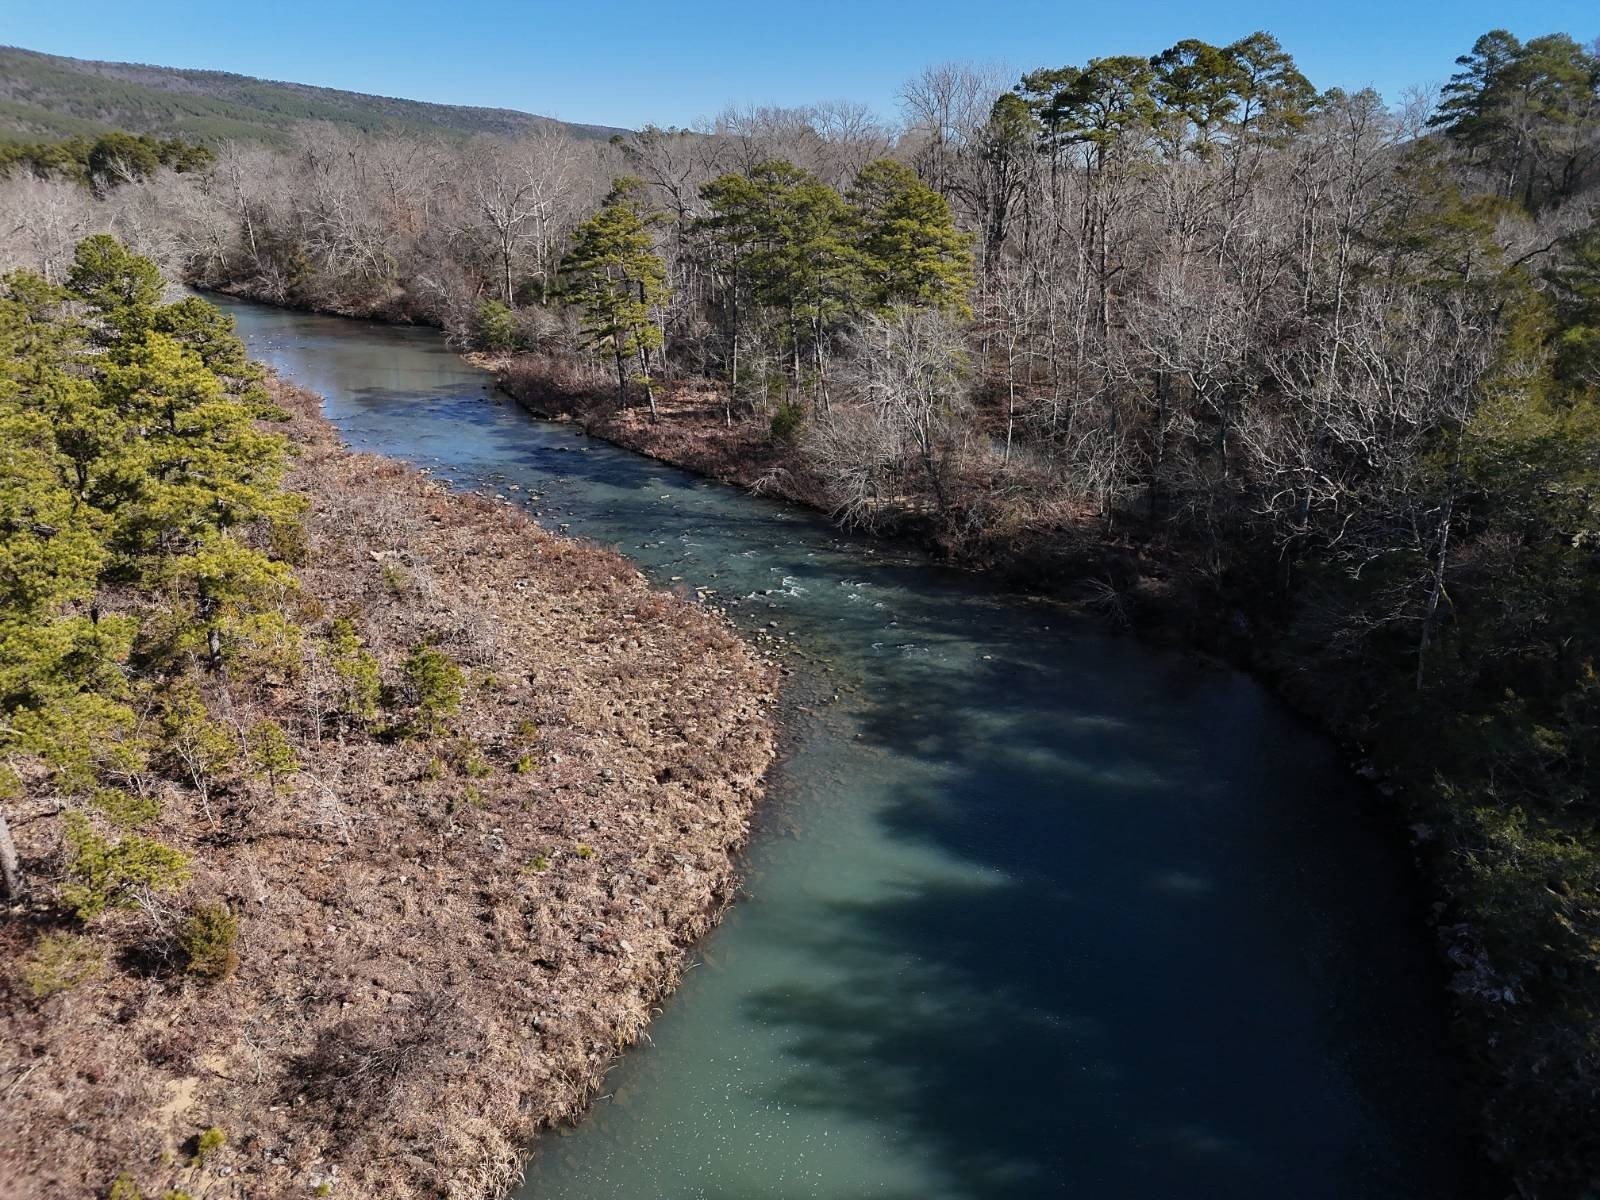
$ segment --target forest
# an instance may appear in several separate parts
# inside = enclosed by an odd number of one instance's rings
[[[77,175],[18,158],[0,187],[5,259],[38,271],[37,289],[82,285],[81,238],[104,229],[191,283],[292,307],[440,326],[462,350],[489,354],[543,402],[650,428],[689,423],[696,437],[758,459],[758,485],[810,500],[857,528],[913,533],[955,559],[1067,588],[1113,623],[1185,620],[1194,639],[1243,656],[1372,764],[1432,881],[1459,1035],[1482,1087],[1485,1140],[1523,1197],[1581,1197],[1600,1175],[1600,1139],[1591,1119],[1600,1079],[1600,645],[1600,50],[1560,33],[1523,40],[1496,29],[1465,50],[1443,89],[1390,103],[1371,91],[1318,90],[1268,33],[1217,46],[1195,40],[1011,76],[965,64],[940,64],[905,82],[896,125],[855,104],[731,109],[694,130],[650,128],[598,142],[544,127],[516,140],[365,134],[326,124],[300,125],[290,147],[221,139],[204,161],[132,169],[115,145]],[[76,585],[56,575],[29,603],[57,607]],[[270,444],[249,442],[263,473],[274,471]],[[125,556],[158,534],[124,530]],[[229,535],[195,527],[206,547]]]
[[[543,127],[559,127],[576,137],[605,137],[616,131],[605,127],[570,125],[520,111],[437,104],[257,78],[219,71],[167,68],[138,63],[93,61],[41,53],[12,46],[0,46],[0,142],[98,136],[111,132],[208,142],[232,138],[288,146],[294,126],[307,122],[328,122],[353,131],[418,136],[489,134],[511,138]]]

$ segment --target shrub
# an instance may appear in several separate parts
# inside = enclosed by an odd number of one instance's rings
[[[803,407],[799,403],[785,400],[778,404],[771,419],[771,437],[773,442],[786,445],[794,443],[798,438],[804,426],[806,418]]]
[[[190,973],[210,980],[219,980],[232,974],[238,965],[237,940],[239,924],[237,916],[227,904],[219,902],[196,903],[186,918],[179,932],[178,940],[186,958],[186,970]]]
[[[167,747],[189,776],[204,803],[208,803],[210,790],[216,779],[234,761],[238,745],[226,728],[211,719],[197,689],[189,682],[173,688],[162,721],[162,728]]]
[[[116,788],[97,788],[91,799],[91,804],[114,824],[123,828],[132,828],[154,820],[160,813],[160,802],[154,797],[145,797]]]
[[[353,623],[345,618],[333,622],[329,637],[332,654],[332,667],[341,684],[341,712],[347,717],[358,720],[368,720],[376,715],[381,695],[381,675],[378,659],[364,648]]]
[[[108,770],[116,773],[140,769],[144,764],[144,743],[135,735],[139,719],[122,699],[94,691],[62,692],[53,692],[50,702],[42,708],[16,707],[7,714],[7,722],[15,729],[11,743],[24,752],[35,753],[50,767],[56,784],[62,791],[81,792],[91,790]],[[93,637],[98,646],[114,646],[112,653],[95,648],[94,654],[108,663],[130,643],[111,637],[120,618],[104,615]],[[125,680],[110,684],[119,691]]]
[[[382,577],[385,588],[391,595],[398,598],[403,596],[411,589],[411,578],[404,568],[393,564],[385,563],[382,569]]]
[[[132,1176],[128,1172],[122,1171],[112,1182],[106,1194],[108,1200],[143,1200],[142,1194]]]
[[[203,1165],[206,1160],[220,1150],[226,1144],[226,1135],[220,1127],[212,1126],[198,1135],[195,1141],[193,1160],[196,1165]]]
[[[303,667],[302,630],[281,611],[262,611],[243,615],[231,624],[230,636],[224,643],[227,658],[236,665],[236,675],[254,680],[287,681],[297,679]]]
[[[441,732],[449,718],[459,710],[463,688],[463,676],[459,667],[446,655],[425,645],[418,645],[405,661],[403,672],[412,694],[416,710],[413,726],[414,730],[427,736]]]
[[[508,351],[518,348],[519,338],[518,322],[512,310],[499,301],[485,299],[480,303],[477,314],[475,334],[475,340],[482,349],[497,351]]]
[[[593,848],[586,844],[579,843],[575,847],[575,852],[578,857],[586,860],[592,857],[594,853]]]
[[[309,537],[303,523],[295,517],[288,516],[270,521],[268,527],[268,543],[275,558],[295,566],[303,566],[309,560],[310,548]]]
[[[528,774],[534,772],[537,768],[537,764],[533,754],[529,753],[520,756],[515,762],[512,769],[515,774]]]
[[[67,881],[60,894],[80,919],[89,920],[110,908],[136,907],[137,889],[172,890],[182,886],[190,876],[189,860],[182,852],[149,838],[131,834],[114,844],[95,832],[87,818],[76,812],[66,815]]]
[[[23,981],[34,996],[41,999],[69,989],[99,974],[104,969],[104,959],[99,949],[82,936],[64,932],[45,935],[39,940],[23,969]]]
[[[297,645],[299,633],[279,611],[299,587],[291,568],[224,531],[203,534],[189,553],[166,557],[152,572],[152,579],[172,601],[163,615],[142,629],[142,640],[154,658],[176,666],[194,657],[211,659],[214,666],[224,662],[252,677],[289,673],[298,666]]]
[[[272,790],[276,792],[279,780],[298,768],[299,760],[297,752],[280,725],[268,718],[252,723],[248,731],[249,759],[254,775],[267,779]]]
[[[492,766],[479,747],[470,737],[463,737],[455,748],[457,766],[461,773],[469,778],[484,778],[492,773]]]
[[[309,624],[317,624],[325,618],[327,613],[327,606],[322,598],[314,594],[301,591],[295,596],[290,616],[296,621]]]

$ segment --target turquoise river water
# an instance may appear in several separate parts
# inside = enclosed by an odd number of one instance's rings
[[[454,357],[437,334],[227,303],[255,355],[326,398],[326,411],[352,445],[424,465],[454,485],[527,505],[543,523],[617,547],[664,587],[707,588],[748,629],[770,629],[792,646],[785,753],[745,858],[742,896],[585,1121],[532,1147],[526,1200],[1191,1200],[1392,1200],[1473,1195],[1474,1178],[1459,1083],[1445,1046],[1440,989],[1400,840],[1333,750],[1243,676],[1107,634],[1048,605],[994,593],[978,579],[842,536],[818,516],[704,481],[528,415],[491,392],[490,378]]]

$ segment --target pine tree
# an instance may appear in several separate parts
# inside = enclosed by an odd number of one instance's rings
[[[837,323],[861,307],[861,263],[851,211],[837,191],[790,163],[779,160],[759,165],[751,175],[760,203],[756,225],[762,236],[751,261],[756,293],[762,304],[778,314],[789,352],[792,385],[797,395],[802,385],[802,352],[809,350],[818,400],[826,404],[826,345]]]
[[[1557,342],[1557,367],[1560,377],[1569,384],[1600,394],[1600,219],[1567,241],[1567,263],[1550,273],[1550,282],[1556,294],[1561,327]]]
[[[37,277],[8,276],[0,307],[0,748],[38,756],[74,786],[88,786],[98,762],[115,753],[134,720],[123,701],[126,686],[119,665],[131,646],[134,622],[126,618],[98,618],[91,608],[101,573],[111,557],[103,539],[104,517],[82,501],[79,472],[57,440],[74,437],[75,425],[55,419],[69,410],[91,410],[95,394],[90,383],[67,376],[62,364],[75,339],[60,329],[50,332],[48,317],[61,296]]]
[[[261,378],[223,316],[198,299],[160,306],[161,278],[153,265],[102,234],[80,242],[65,289],[23,272],[0,280],[0,760],[44,766],[52,788],[65,799],[103,794],[107,777],[145,770],[155,748],[134,714],[134,702],[176,712],[177,686],[195,657],[283,674],[298,666],[297,631],[282,609],[294,578],[285,564],[252,547],[291,523],[303,503],[280,490],[287,446],[255,422],[274,413]],[[113,847],[94,836],[77,815],[73,872],[82,876],[69,900],[88,913],[102,908],[119,872],[144,885],[144,871],[177,867],[166,848],[135,838]],[[179,730],[167,730],[167,751],[201,744]],[[21,886],[15,861],[2,853],[8,893]],[[195,720],[212,727],[196,697]]]
[[[746,306],[752,301],[752,264],[769,224],[767,208],[762,191],[748,176],[730,172],[701,186],[699,195],[709,211],[696,225],[693,232],[701,236],[709,250],[712,269],[719,277],[730,329],[729,390],[725,410],[725,423],[732,426],[732,399],[740,392],[740,370],[745,322],[751,318]]]
[[[1274,36],[1259,30],[1222,49],[1231,68],[1229,73],[1237,105],[1229,114],[1225,127],[1230,141],[1239,148],[1256,138],[1270,142],[1302,127],[1317,103],[1317,92]]]
[[[70,291],[85,302],[104,324],[98,336],[101,341],[113,344],[120,339],[133,336],[149,326],[163,289],[159,271],[153,262],[129,251],[108,234],[96,234],[85,239],[77,246],[67,285]]]
[[[887,159],[868,164],[859,174],[848,196],[860,230],[860,244],[868,286],[868,303],[880,311],[898,304],[929,307],[951,314],[970,316],[970,294],[973,282],[972,235],[957,231],[946,199],[920,181],[909,168]]]
[[[652,419],[657,415],[651,372],[651,354],[662,346],[663,336],[655,317],[668,298],[665,264],[656,252],[643,202],[641,180],[628,177],[616,180],[601,209],[576,229],[572,247],[561,263],[564,297],[587,314],[583,334],[592,348],[612,355],[617,373],[619,402],[627,406],[627,362],[636,356]]]
[[[154,310],[150,328],[167,336],[197,354],[204,367],[216,376],[226,392],[246,404],[257,418],[281,419],[283,415],[271,402],[265,389],[263,368],[251,360],[242,341],[236,336],[234,319],[198,297],[190,297]]]
[[[249,408],[223,392],[220,382],[197,353],[164,334],[148,331],[121,346],[115,362],[105,366],[100,385],[105,402],[139,436],[124,449],[94,500],[115,511],[114,545],[131,560],[148,554],[181,552],[206,533],[285,513],[286,504],[278,490],[286,458],[282,439],[257,429]]]
[[[802,233],[795,226],[799,218],[795,194],[812,180],[808,173],[787,160],[772,160],[755,165],[749,173],[753,210],[752,217],[757,240],[749,261],[753,295],[762,309],[770,314],[779,334],[775,340],[785,346],[790,364],[790,382],[793,394],[797,396],[801,386],[802,323],[801,296],[805,288],[806,259],[797,247]]]
[[[1520,200],[1531,209],[1572,195],[1593,155],[1593,136],[1600,123],[1596,94],[1600,84],[1600,60],[1567,35],[1546,35],[1524,43],[1504,29],[1486,32],[1457,63],[1461,68],[1443,89],[1441,103],[1428,124],[1444,130],[1451,140],[1493,168],[1499,176],[1501,196]]]
[[[1208,160],[1216,153],[1218,135],[1240,107],[1238,64],[1227,50],[1196,39],[1184,39],[1152,59],[1155,77],[1151,90],[1160,103],[1162,114],[1157,133],[1164,141],[1167,154],[1174,159],[1187,152]]]

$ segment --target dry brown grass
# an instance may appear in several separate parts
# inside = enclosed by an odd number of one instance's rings
[[[302,768],[276,787],[234,775],[211,797],[218,828],[202,817],[193,792],[165,783],[155,835],[195,856],[190,895],[228,900],[241,914],[238,973],[209,986],[175,972],[164,955],[179,900],[103,919],[92,935],[108,949],[108,970],[49,999],[37,1000],[19,981],[29,947],[62,918],[41,908],[0,927],[0,1197],[33,1200],[99,1195],[125,1169],[150,1196],[176,1186],[211,1197],[303,1196],[330,1179],[337,1197],[491,1197],[507,1190],[534,1130],[580,1112],[614,1054],[642,1031],[653,1003],[676,982],[687,944],[713,924],[732,889],[734,857],[772,752],[773,668],[747,650],[716,613],[653,592],[620,556],[548,534],[508,506],[449,494],[397,463],[344,451],[307,393],[280,387],[300,454],[291,485],[311,497],[309,564],[300,570],[308,657],[298,677],[255,689],[214,681],[206,698],[241,730],[265,715],[281,722],[301,752]],[[391,682],[412,645],[431,639],[467,668],[470,686],[451,736],[429,742],[379,736],[326,718],[326,671],[309,652],[332,617],[353,617]],[[60,867],[59,820],[41,819],[16,831],[41,894]],[[189,1166],[184,1144],[211,1125],[225,1130],[228,1143],[202,1167]]]
[[[626,410],[618,406],[614,380],[578,358],[543,354],[470,354],[466,359],[493,372],[502,388],[537,415],[579,422],[589,433],[629,449],[725,483],[764,490],[802,503],[821,505],[821,492],[799,457],[772,443],[769,420],[735,410],[733,424],[728,425],[719,386],[701,379],[666,380],[657,386],[658,420],[653,421],[641,395]]]
[[[568,354],[466,354],[468,360],[493,372],[502,388],[537,415],[579,423],[592,435],[709,478],[833,513],[835,507],[818,465],[799,449],[773,441],[769,418],[736,411],[731,425],[726,421],[721,384],[693,377],[664,381],[657,389],[658,419],[653,420],[641,397],[625,410],[618,407],[614,380],[593,364]],[[973,434],[955,453],[947,486],[953,512],[944,527],[933,519],[931,496],[919,493],[919,467],[908,465],[908,490],[890,488],[872,502],[871,529],[882,534],[908,535],[954,561],[979,566],[1042,562],[1054,555],[1063,539],[1079,544],[1099,537],[1097,515],[1085,501],[1071,499],[1037,466],[1021,461],[1007,465],[991,444],[995,434],[1004,435],[1004,421],[991,407],[978,409]]]

